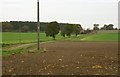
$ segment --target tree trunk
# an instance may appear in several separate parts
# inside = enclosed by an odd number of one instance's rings
[[[55,35],[53,35],[53,40],[55,40]]]

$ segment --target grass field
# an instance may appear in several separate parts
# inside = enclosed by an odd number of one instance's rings
[[[37,33],[33,33],[31,32],[27,33],[23,33],[19,34],[21,33],[9,32],[3,32],[2,35],[2,42],[7,44],[12,43],[20,43],[21,42],[22,43],[35,42],[37,41]],[[47,37],[45,35],[45,33],[40,33],[40,38],[41,40],[39,41],[48,41],[53,39],[49,37]]]
[[[90,37],[90,35],[84,38],[83,39],[83,40],[88,41],[118,41],[118,34],[116,33],[97,33],[99,34],[91,35]]]
[[[97,34],[93,34],[87,35],[89,34],[85,35],[80,35],[77,37],[76,38],[73,34],[71,37],[72,38],[65,37],[67,38],[63,38],[59,33],[56,37],[56,41],[64,40],[75,41],[118,41],[118,33],[114,33],[116,32],[112,33],[107,32],[109,33],[99,32]],[[37,42],[37,33],[21,33],[21,34],[13,32],[3,32],[2,35],[2,43],[9,44],[13,44],[18,43],[22,42],[20,43],[36,42]],[[42,42],[53,41],[52,37],[46,37],[45,33],[40,33],[40,41]]]

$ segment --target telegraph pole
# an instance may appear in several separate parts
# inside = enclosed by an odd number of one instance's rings
[[[37,31],[38,37],[37,35],[38,39],[38,51],[40,48],[40,28],[39,15],[39,0],[37,0]]]

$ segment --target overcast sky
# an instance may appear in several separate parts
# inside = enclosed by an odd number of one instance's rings
[[[48,22],[55,21],[66,23],[74,23],[81,24],[83,28],[92,28],[94,23],[97,23],[101,25],[99,26],[103,26],[103,24],[107,24],[111,23],[115,25],[116,28],[118,25],[118,1],[120,0],[40,0],[40,21],[44,22]],[[0,6],[2,9],[1,11],[0,9],[0,13],[2,17],[0,17],[0,21],[36,21],[37,19],[37,6],[36,4],[37,0],[1,0],[0,2]]]

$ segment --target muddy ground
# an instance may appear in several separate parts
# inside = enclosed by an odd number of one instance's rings
[[[41,53],[41,52],[30,53],[18,54],[13,55],[5,57],[3,57],[2,70],[3,75],[116,75],[118,70],[118,43],[116,42],[66,42],[62,41],[64,42],[56,42],[41,44],[41,46],[46,52]]]

